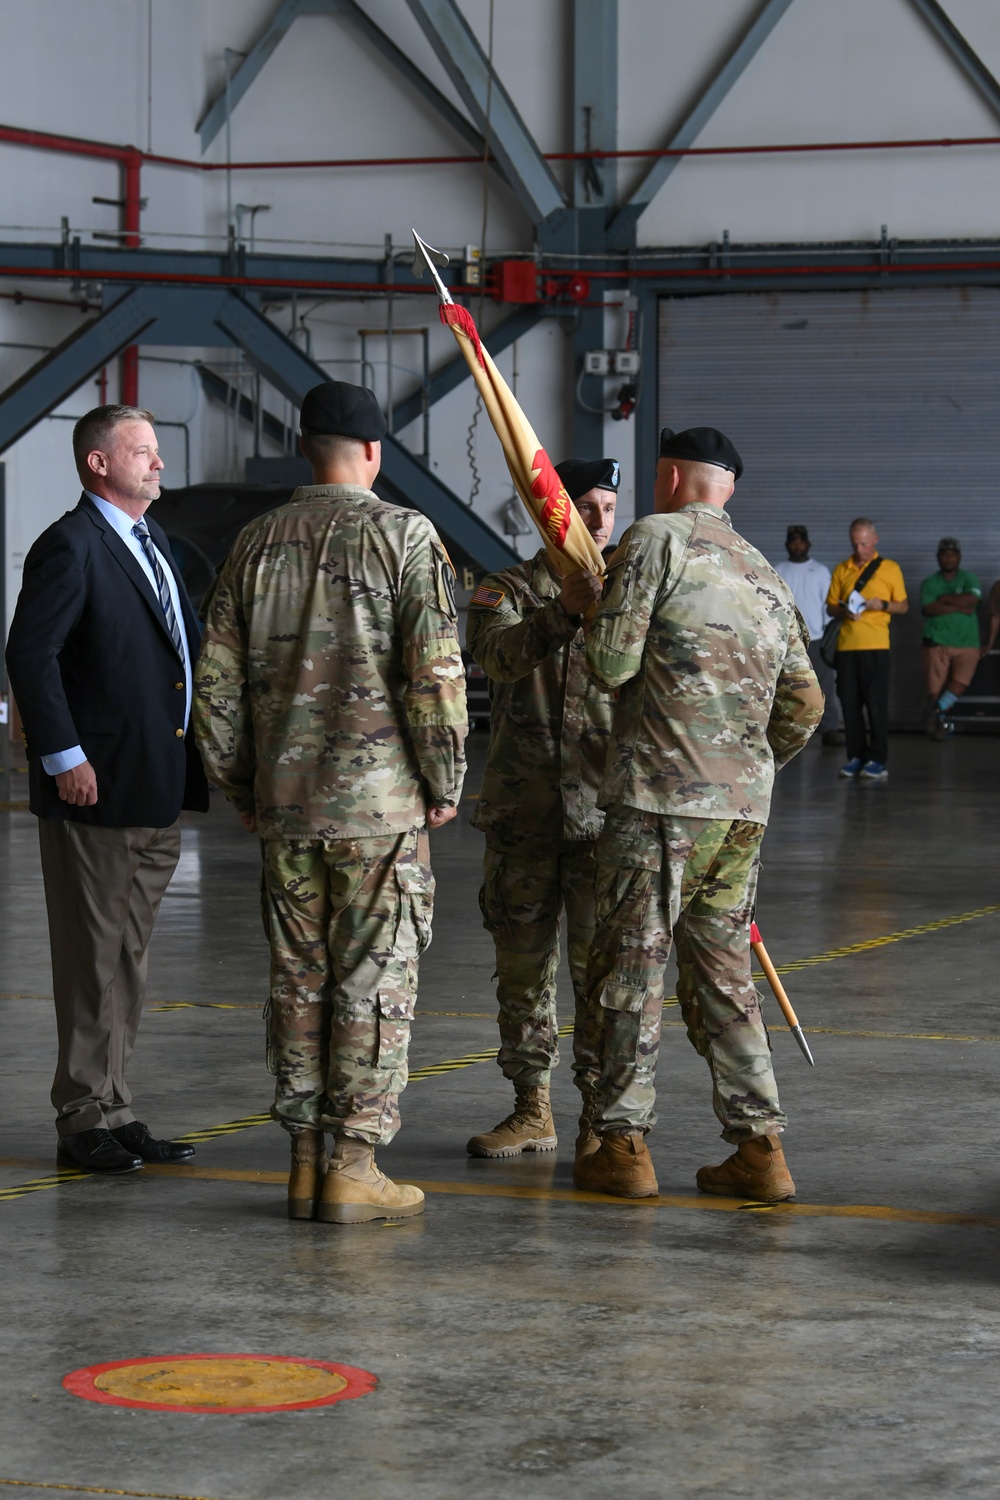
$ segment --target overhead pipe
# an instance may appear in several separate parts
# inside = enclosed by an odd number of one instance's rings
[[[134,158],[139,165],[148,164],[205,172],[369,168],[395,166],[482,165],[482,155],[389,156],[362,158],[260,160],[233,162],[207,162],[143,151],[138,148],[58,134],[0,125],[0,142],[51,151],[119,161],[124,164]],[[1000,135],[982,136],[918,138],[896,140],[826,141],[725,146],[553,152],[541,153],[547,161],[613,160],[848,152],[1000,146]]]
[[[592,280],[644,279],[674,280],[696,278],[718,279],[810,275],[924,274],[954,272],[1000,272],[1000,260],[976,261],[886,263],[874,259],[866,264],[804,264],[768,266],[717,266],[670,268],[642,268],[595,270],[588,265],[578,271],[563,269],[543,272],[545,279],[582,276]],[[277,290],[339,292],[375,297],[386,294],[385,286],[368,282],[256,277],[88,268],[87,278],[96,281],[255,288]],[[79,280],[80,270],[50,267],[0,267],[0,279]],[[395,283],[392,295],[430,295],[424,286]],[[448,290],[459,296],[472,296],[483,290],[480,286],[452,285]]]

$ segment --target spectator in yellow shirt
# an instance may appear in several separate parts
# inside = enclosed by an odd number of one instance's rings
[[[827,615],[842,622],[837,644],[837,691],[843,711],[848,759],[838,775],[849,779],[884,780],[888,777],[889,616],[906,614],[908,605],[903,577],[898,564],[878,554],[878,536],[873,521],[860,516],[849,526],[853,554],[834,569],[827,599]],[[873,562],[877,564],[858,592],[857,583]]]

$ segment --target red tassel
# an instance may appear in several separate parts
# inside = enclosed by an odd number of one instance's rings
[[[761,935],[756,923],[752,921],[750,928],[750,939],[751,943],[757,943],[761,941]]]
[[[442,323],[455,328],[466,335],[473,344],[478,361],[482,367],[486,368],[480,337],[474,321],[467,309],[455,303],[439,305],[439,315]]]

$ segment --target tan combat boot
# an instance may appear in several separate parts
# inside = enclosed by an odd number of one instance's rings
[[[292,1219],[312,1220],[315,1216],[316,1207],[324,1175],[327,1169],[327,1159],[324,1135],[320,1130],[308,1129],[291,1137],[291,1167],[288,1186],[288,1216]]]
[[[764,1202],[779,1202],[794,1197],[795,1186],[788,1170],[779,1136],[773,1134],[756,1137],[739,1145],[736,1152],[720,1165],[700,1168],[696,1175],[697,1187],[705,1193]]]
[[[467,1152],[474,1157],[501,1158],[514,1156],[526,1151],[548,1151],[557,1149],[557,1138],[550,1108],[550,1090],[546,1085],[534,1088],[515,1087],[515,1110],[490,1131],[473,1137],[467,1143]]]
[[[374,1159],[374,1148],[366,1142],[349,1137],[341,1137],[335,1142],[316,1215],[321,1222],[345,1224],[362,1223],[378,1219],[408,1217],[423,1213],[425,1205],[423,1192],[414,1186],[394,1183],[377,1168]]]
[[[582,1097],[583,1101],[579,1123],[578,1133],[575,1144],[575,1163],[597,1152],[601,1145],[600,1137],[595,1134],[593,1127],[593,1120],[598,1103],[592,1093],[585,1092]]]
[[[598,1150],[588,1155],[577,1158],[574,1164],[574,1183],[578,1188],[628,1198],[657,1196],[658,1186],[651,1158],[642,1133],[636,1131],[625,1134],[617,1133],[600,1136]]]

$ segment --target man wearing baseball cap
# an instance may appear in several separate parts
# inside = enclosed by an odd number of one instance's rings
[[[597,1149],[591,1126],[596,1063],[594,1018],[586,1002],[586,966],[594,929],[594,845],[604,817],[595,804],[606,755],[614,703],[588,676],[581,615],[600,596],[602,581],[587,572],[562,578],[552,570],[543,547],[528,561],[485,578],[470,602],[466,646],[491,680],[491,734],[484,779],[473,823],[486,834],[481,909],[496,950],[500,1042],[498,1063],[514,1089],[514,1108],[495,1128],[473,1136],[466,1147],[472,1156],[493,1158],[556,1149],[557,1138],[550,1107],[550,1075],[558,1059],[556,988],[561,915],[566,915],[568,961],[575,996],[574,1073],[583,1098],[577,1151]],[[621,471],[616,459],[564,460],[555,469],[599,548],[604,549],[611,538]]]
[[[277,1088],[272,1113],[293,1138],[288,1216],[344,1224],[419,1214],[425,1203],[418,1187],[393,1183],[374,1164],[374,1147],[391,1140],[399,1125],[398,1096],[406,1085],[409,1032],[416,997],[418,957],[429,942],[433,892],[427,832],[455,818],[464,775],[465,679],[457,633],[453,569],[435,530],[424,515],[381,501],[371,489],[379,470],[386,421],[371,390],[333,380],[310,390],[301,406],[301,449],[312,466],[314,483],[296,490],[288,504],[252,522],[239,534],[208,601],[206,633],[196,676],[196,726],[208,774],[263,843],[263,912],[272,950],[267,1052]],[[334,1140],[328,1163],[324,1133]]]

